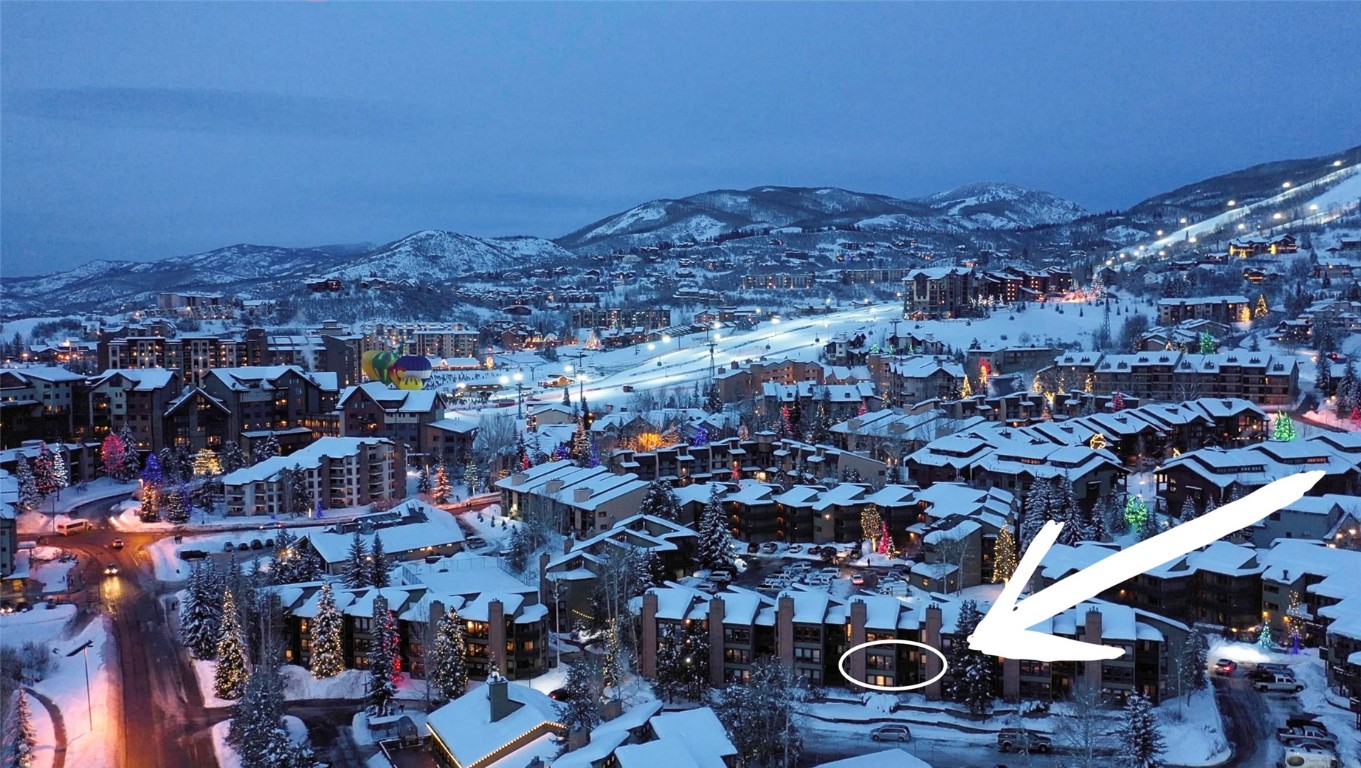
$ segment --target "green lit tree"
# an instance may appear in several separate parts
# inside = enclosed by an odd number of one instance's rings
[[[1272,439],[1278,441],[1292,441],[1296,439],[1296,431],[1293,422],[1288,413],[1284,411],[1281,411],[1276,414],[1273,425],[1273,432]]]

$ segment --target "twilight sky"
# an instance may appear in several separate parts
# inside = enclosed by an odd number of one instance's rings
[[[1353,4],[671,4],[4,3],[0,34],[0,273],[29,274],[67,268],[95,258],[155,259],[242,242],[291,246],[390,240],[426,227],[479,235],[559,235],[649,199],[769,184],[834,186],[911,198],[976,180],[1000,180],[1045,189],[1096,210],[1123,206],[1190,181],[1263,161],[1325,154],[1361,143],[1361,6]]]

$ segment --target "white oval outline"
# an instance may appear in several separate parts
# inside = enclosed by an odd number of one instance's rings
[[[856,686],[868,689],[886,692],[898,692],[912,690],[928,686],[942,679],[949,667],[948,661],[942,652],[938,649],[923,643],[904,639],[885,639],[866,642],[851,647],[842,654],[838,661],[838,670],[844,679]],[[941,659],[942,669],[937,675],[927,681],[905,686],[881,686],[853,679],[845,670],[844,663],[848,656],[860,650],[875,646],[899,644],[920,647],[934,654]]]

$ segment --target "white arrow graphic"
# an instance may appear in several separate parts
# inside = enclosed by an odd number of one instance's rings
[[[1107,557],[1016,603],[1021,591],[1056,540],[1064,524],[1049,520],[1026,550],[1016,570],[999,597],[968,639],[970,649],[994,656],[1048,662],[1065,660],[1082,661],[1119,658],[1124,652],[1119,648],[1058,637],[1028,629],[1114,586],[1255,523],[1302,498],[1326,473],[1310,471],[1277,480],[1245,497]]]

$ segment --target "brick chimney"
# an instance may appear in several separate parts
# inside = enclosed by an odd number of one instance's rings
[[[858,599],[851,602],[849,615],[850,627],[850,635],[847,648],[866,643],[867,605],[864,600]],[[852,654],[847,661],[847,672],[853,679],[864,682],[866,673],[866,653],[862,651]]]
[[[941,640],[943,619],[941,609],[938,604],[931,604],[926,611],[925,621],[922,631],[921,642],[933,648],[941,648],[942,644]],[[925,679],[929,680],[940,674],[942,667],[942,661],[937,655],[928,651],[923,654],[925,661]],[[926,697],[930,700],[939,700],[942,695],[942,684],[940,680],[924,688]]]
[[[776,624],[777,650],[779,659],[786,665],[792,666],[794,662],[794,629],[793,625],[794,603],[793,597],[789,595],[780,595],[777,605]]]
[[[708,625],[710,649],[710,683],[715,686],[724,684],[724,654],[723,623],[725,615],[725,603],[723,597],[715,597],[710,600],[709,605]]]
[[[657,654],[657,639],[658,633],[656,615],[658,608],[658,597],[656,591],[648,590],[643,596],[641,622],[641,656],[640,663],[641,673],[644,678],[652,679],[656,678]]]
[[[498,599],[492,599],[488,605],[488,652],[491,658],[495,660],[495,671],[503,677],[507,670],[506,631],[504,609],[503,603]]]
[[[1102,613],[1095,607],[1089,607],[1084,616],[1084,642],[1100,644],[1102,636]],[[1100,690],[1102,683],[1101,676],[1102,660],[1084,661],[1084,676],[1089,685],[1094,686],[1095,690]]]

